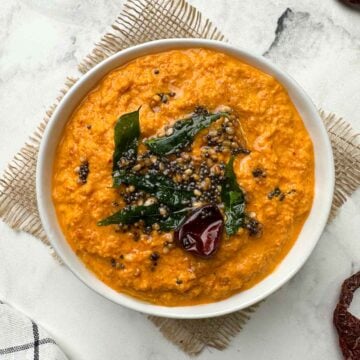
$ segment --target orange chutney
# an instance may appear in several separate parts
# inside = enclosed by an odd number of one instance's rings
[[[251,287],[273,271],[293,245],[311,209],[314,190],[314,162],[313,145],[301,119],[283,86],[273,77],[239,60],[219,52],[198,48],[163,52],[138,58],[106,75],[84,99],[72,115],[65,128],[54,162],[52,195],[58,219],[66,238],[77,255],[98,278],[117,291],[160,305],[175,306],[215,302]],[[234,169],[238,182],[246,193],[248,212],[256,214],[263,227],[261,237],[252,237],[241,228],[236,235],[228,237],[224,234],[218,253],[207,259],[199,258],[175,246],[168,251],[163,251],[163,243],[172,239],[172,232],[144,234],[136,242],[131,232],[116,232],[116,226],[99,227],[96,222],[117,211],[112,204],[116,202],[124,206],[117,189],[112,188],[112,165],[114,126],[119,116],[137,109],[141,106],[140,115],[141,139],[153,136],[166,126],[192,112],[198,104],[212,110],[224,106],[229,107],[238,117],[250,154],[235,156]],[[88,160],[90,172],[86,184],[80,184],[74,170],[84,159]],[[155,93],[176,93],[171,100],[154,108],[151,104]],[[192,147],[193,157],[198,157],[203,130],[197,135]],[[154,250],[161,254],[155,272],[148,257]],[[269,194],[277,186],[286,194],[285,198],[269,198]],[[267,177],[254,177],[253,170],[260,167],[265,171]],[[121,261],[122,267],[112,267],[111,258]]]

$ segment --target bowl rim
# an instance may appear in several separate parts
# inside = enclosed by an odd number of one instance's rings
[[[45,130],[40,144],[36,172],[36,192],[39,214],[44,229],[53,248],[74,275],[90,288],[106,298],[127,308],[151,315],[163,317],[185,319],[194,319],[214,317],[223,315],[244,309],[259,302],[277,290],[292,278],[304,264],[314,249],[326,225],[331,209],[335,180],[335,176],[333,156],[331,145],[327,132],[317,110],[309,97],[301,87],[292,77],[265,58],[243,49],[220,41],[201,39],[165,39],[152,41],[131,47],[121,51],[100,62],[79,79],[65,95],[56,108]],[[47,153],[53,154],[61,138],[60,134],[55,144],[51,135],[56,134],[56,128],[60,122],[63,129],[72,112],[91,89],[108,73],[114,69],[140,56],[176,49],[201,48],[211,49],[231,55],[275,77],[285,88],[300,114],[314,145],[315,173],[320,165],[322,168],[318,175],[325,177],[324,184],[314,190],[314,198],[311,211],[295,243],[274,271],[250,289],[237,293],[226,299],[214,303],[186,306],[171,307],[155,305],[117,292],[103,283],[75,256],[77,260],[71,256],[68,250],[70,246],[67,242],[59,227],[51,198],[51,179],[49,184],[53,168],[48,172],[49,164],[54,165]],[[315,229],[310,232],[311,241],[304,243],[300,259],[296,258],[294,265],[288,264],[289,270],[278,270],[290,255],[300,238],[305,226],[313,215],[316,215]],[[268,280],[274,273],[279,271],[280,275],[275,277],[263,288],[251,295],[247,295],[248,299],[239,302],[229,300],[250,292]],[[317,153],[315,149],[317,145],[312,137],[312,131],[320,135],[321,165],[316,160]],[[313,210],[319,193],[321,202],[317,208],[318,213],[313,214]],[[310,118],[305,122],[302,111],[306,112]],[[303,110],[298,109],[297,103],[302,104]],[[316,177],[315,182],[315,188],[318,181]],[[309,126],[315,128],[310,131]],[[78,97],[77,101],[73,99]]]

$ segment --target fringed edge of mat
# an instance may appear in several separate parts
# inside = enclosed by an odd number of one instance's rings
[[[102,37],[99,42],[95,44],[95,48],[86,56],[78,66],[79,71],[84,74],[103,60],[121,50],[142,42],[131,38],[133,26],[142,14],[144,10],[150,6],[160,6],[165,11],[173,14],[179,20],[187,25],[192,33],[192,37],[205,38],[222,41],[227,41],[224,36],[209,19],[204,20],[202,14],[196,8],[189,4],[184,0],[168,0],[160,5],[158,1],[146,0],[141,0],[137,1],[129,0],[124,5],[120,14],[111,26],[111,30]]]
[[[33,235],[38,238],[49,247],[56,258],[58,257],[52,248],[42,227],[38,212],[35,212],[30,208],[18,203],[16,197],[11,196],[11,191],[12,183],[16,178],[17,174],[26,163],[31,159],[36,159],[42,137],[46,127],[51,117],[57,106],[67,92],[75,83],[77,79],[69,77],[65,80],[64,88],[60,90],[60,94],[56,99],[56,103],[50,106],[42,122],[41,122],[25,144],[15,156],[3,173],[0,182],[0,216],[1,220],[14,229],[20,231],[24,231]]]
[[[334,114],[319,110],[320,115],[326,127],[331,142],[334,155],[335,171],[336,176],[335,181],[335,188],[333,200],[329,221],[335,218],[338,210],[360,186],[360,168],[358,164],[360,164],[360,134],[355,131],[350,124],[345,121],[342,117],[338,117]],[[341,168],[345,168],[347,170],[341,170]]]
[[[190,355],[194,356],[198,355],[206,348],[210,347],[219,350],[225,349],[229,345],[231,341],[243,328],[250,319],[250,314],[255,312],[262,302],[261,302],[245,309],[234,313],[217,318],[213,318],[196,320],[183,320],[164,318],[153,316],[148,317],[167,339],[176,345],[182,350]],[[198,326],[193,322],[201,322],[205,327],[207,325],[216,330],[216,335],[206,336],[201,334],[197,336],[191,329]]]

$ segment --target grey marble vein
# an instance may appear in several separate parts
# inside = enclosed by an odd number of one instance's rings
[[[345,117],[356,127],[356,121],[357,115],[360,111],[360,101],[354,101],[359,91],[358,80],[360,76],[360,38],[352,35],[343,27],[327,16],[315,16],[308,12],[297,11],[287,8],[278,19],[273,41],[264,55],[294,77],[305,89],[310,95],[317,106]]]

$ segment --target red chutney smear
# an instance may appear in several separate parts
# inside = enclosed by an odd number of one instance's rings
[[[339,342],[343,355],[346,360],[360,360],[360,320],[349,312],[348,309],[352,301],[354,292],[360,287],[360,271],[344,281],[339,298],[339,302],[336,307],[334,313],[333,321],[339,336]]]

